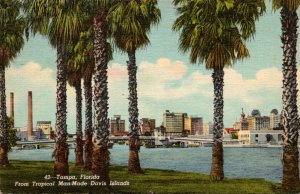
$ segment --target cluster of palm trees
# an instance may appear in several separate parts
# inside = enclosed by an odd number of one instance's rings
[[[0,139],[0,163],[4,165],[9,163],[7,156],[7,137],[5,84],[5,69],[20,51],[24,43],[24,34],[28,38],[30,33],[34,35],[38,32],[48,38],[51,44],[57,51],[57,87],[56,110],[56,143],[53,155],[55,159],[54,170],[56,174],[65,175],[69,173],[68,158],[66,111],[66,86],[67,82],[76,89],[76,133],[77,137],[76,158],[76,165],[80,166],[84,165],[86,169],[92,170],[93,174],[100,175],[102,181],[109,182],[109,153],[108,149],[109,133],[108,108],[107,65],[112,56],[112,47],[128,54],[127,64],[129,81],[128,85],[129,95],[129,117],[130,129],[128,171],[132,173],[143,173],[139,159],[139,134],[137,84],[136,76],[137,70],[135,53],[140,48],[146,47],[149,43],[148,33],[153,25],[158,24],[161,16],[157,4],[157,0],[52,0],[0,0]],[[211,172],[210,176],[212,180],[220,180],[224,179],[222,135],[223,126],[223,103],[224,67],[233,65],[237,61],[250,56],[245,43],[248,39],[253,38],[256,31],[255,23],[266,10],[264,0],[173,0],[179,15],[173,26],[173,30],[180,33],[180,50],[190,53],[191,63],[204,63],[207,69],[213,69],[214,101],[214,143],[213,147]],[[297,23],[298,19],[296,11],[300,4],[300,0],[273,0],[273,9],[281,9],[282,34],[281,38],[283,45],[284,56],[283,67],[283,107],[281,121],[284,133],[283,162],[283,188],[287,190],[294,190],[299,184],[298,150],[297,146],[299,122],[297,109],[296,54],[297,32]],[[83,135],[81,114],[82,104],[82,92],[81,88],[82,78],[86,108],[85,139],[84,146],[82,139]],[[94,104],[94,125],[92,121],[92,104]],[[92,79],[94,84],[92,91]]]

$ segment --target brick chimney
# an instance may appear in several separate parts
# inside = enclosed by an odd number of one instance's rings
[[[28,94],[28,123],[27,128],[28,140],[31,139],[33,128],[33,124],[32,109],[32,91],[29,91]]]
[[[12,91],[10,94],[10,116],[12,123],[12,128],[14,128],[14,94]]]

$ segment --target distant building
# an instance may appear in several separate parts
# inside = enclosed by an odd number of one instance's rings
[[[199,134],[197,135],[202,135],[203,133],[203,121],[202,117],[188,116],[186,115],[184,118],[184,130],[188,132],[188,134],[192,135]]]
[[[259,110],[255,109],[252,112],[251,116],[249,116],[247,117],[248,127],[249,130],[261,130],[270,129],[270,117],[266,116],[261,116],[261,114]]]
[[[280,114],[279,116],[278,111],[277,109],[273,109],[270,113],[270,127],[271,129],[278,128],[280,124]]]
[[[114,115],[114,117],[110,119],[110,131],[111,135],[120,134],[118,133],[123,133],[125,130],[125,120],[123,120],[121,119],[121,115]]]
[[[184,117],[188,116],[187,115],[186,113],[176,113],[172,112],[172,113],[168,110],[167,109],[163,115],[163,122],[164,126],[166,129],[166,133],[172,135],[178,135],[182,134],[182,133],[184,129]]]
[[[239,130],[238,129],[230,128],[224,128],[223,133],[223,135],[228,134],[233,134],[238,133]]]
[[[276,130],[262,130],[260,131],[248,130],[246,131],[239,131],[238,134],[238,139],[241,143],[242,144],[248,145],[255,144],[269,144],[278,145],[282,143],[282,131]]]
[[[208,135],[214,133],[212,132],[213,130],[213,123],[211,122],[207,122],[209,123],[203,123],[203,135]]]
[[[245,115],[242,108],[242,112],[241,115],[240,120],[235,123],[233,127],[233,128],[235,131],[240,130],[248,130],[249,128],[249,123],[247,118],[245,118]]]
[[[51,133],[52,129],[51,125],[51,121],[37,121],[36,129],[37,131],[41,131],[41,137],[39,138],[46,139],[50,139],[51,137]]]
[[[28,131],[27,127],[18,127],[13,129],[16,129],[16,135],[19,141],[30,141],[38,139],[41,139],[42,135],[42,130],[38,130],[34,129],[33,130],[30,138],[28,140]]]
[[[154,134],[155,126],[155,119],[145,118],[143,118],[140,120],[141,124],[141,134],[144,135],[152,135]]]

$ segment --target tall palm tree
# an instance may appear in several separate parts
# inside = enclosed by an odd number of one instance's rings
[[[55,158],[54,170],[56,174],[65,175],[69,173],[68,162],[68,153],[69,155],[68,144],[66,143],[67,137],[66,111],[67,106],[66,95],[67,73],[67,60],[68,58],[66,50],[66,45],[79,36],[80,29],[83,24],[84,19],[83,14],[83,1],[75,0],[55,0],[51,1],[45,0],[23,0],[24,10],[27,16],[30,30],[34,33],[40,32],[41,33],[49,38],[51,45],[57,49],[57,86],[56,109],[56,142],[55,149],[52,156]]]
[[[84,81],[83,84],[84,89],[85,107],[85,142],[84,146],[85,158],[84,164],[85,168],[91,170],[92,168],[92,130],[92,123],[93,125],[92,118],[93,115],[92,110],[92,77],[94,73],[95,64],[93,53],[93,28],[89,26],[87,30],[80,33],[80,37],[74,49],[75,53],[75,60],[76,68],[80,70]]]
[[[283,189],[290,191],[297,189],[300,189],[299,170],[299,152],[297,146],[298,139],[299,135],[299,118],[297,106],[297,74],[296,57],[297,37],[298,19],[297,10],[300,4],[300,0],[273,0],[273,9],[281,9],[280,16],[281,14],[281,25],[282,33],[281,38],[284,58],[283,59],[282,69],[283,75],[283,90],[282,99],[283,107],[281,115],[281,124],[283,128],[283,172],[282,185]]]
[[[25,26],[25,22],[24,18],[20,16],[20,12],[21,4],[18,0],[0,0],[0,47],[0,164],[5,165],[9,164],[8,155],[7,157],[8,147],[8,131],[6,110],[5,79],[5,68],[9,66],[10,62],[15,58],[22,48],[24,44],[24,38],[23,38]]]
[[[93,50],[95,63],[94,76],[94,113],[95,117],[93,131],[93,147],[92,170],[93,174],[100,176],[100,180],[104,181],[108,186],[110,181],[109,176],[109,153],[108,149],[109,135],[108,105],[108,89],[107,85],[108,51],[107,43],[108,33],[108,19],[107,15],[110,7],[114,1],[106,0],[92,0],[88,2],[90,6],[89,13],[92,13],[93,23],[93,29],[94,39]]]
[[[68,82],[70,86],[75,88],[76,98],[76,147],[75,151],[76,155],[75,164],[77,166],[82,166],[84,165],[83,154],[83,143],[82,136],[83,138],[82,127],[82,99],[81,78],[82,76],[79,68],[78,70],[75,65],[75,62],[73,57],[69,57],[68,64]],[[69,45],[67,50],[69,55],[74,55],[73,43]]]
[[[222,138],[223,140],[223,103],[224,69],[226,66],[230,66],[239,60],[249,56],[248,50],[245,45],[245,41],[255,34],[255,22],[265,10],[264,0],[255,0],[251,1],[245,0],[218,0],[214,1],[208,0],[173,0],[179,14],[173,25],[173,30],[180,31],[180,44],[179,48],[184,52],[190,52],[190,59],[191,63],[201,63],[205,62],[206,68],[213,70],[212,76],[214,89],[214,114],[213,137],[214,144],[212,150],[212,163],[210,176],[212,180],[222,180],[224,177],[223,162],[224,164]]]
[[[161,17],[159,8],[157,6],[157,0],[123,0],[125,1],[120,1],[113,6],[110,11],[110,15],[112,22],[111,32],[115,42],[115,45],[123,52],[128,54],[129,61],[127,61],[127,65],[129,80],[128,84],[129,92],[129,106],[128,110],[129,114],[130,131],[129,136],[129,150],[128,171],[132,173],[141,173],[143,172],[140,166],[139,156],[138,153],[140,149],[139,136],[138,108],[137,85],[136,75],[137,71],[136,58],[136,50],[142,47],[145,47],[150,43],[147,35],[150,31],[152,25],[159,22]]]

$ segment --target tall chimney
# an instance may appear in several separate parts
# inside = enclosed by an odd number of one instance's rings
[[[14,94],[12,91],[10,94],[10,116],[12,124],[12,128],[14,128]]]
[[[33,121],[32,112],[32,91],[29,91],[28,94],[28,122],[27,129],[28,139],[31,139],[33,128],[33,123],[32,119]]]

